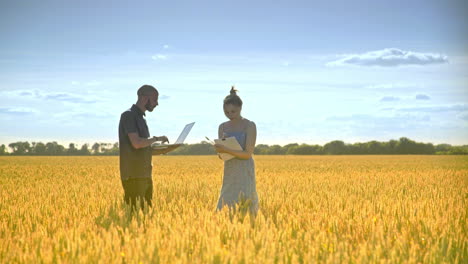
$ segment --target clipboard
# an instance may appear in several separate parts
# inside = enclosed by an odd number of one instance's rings
[[[217,144],[220,144],[226,147],[231,149],[236,150],[242,151],[243,150],[239,143],[235,137],[227,137],[229,138],[221,139],[216,139],[213,141]],[[219,153],[219,155],[223,161],[226,161],[236,157],[233,156],[233,155],[226,153]]]

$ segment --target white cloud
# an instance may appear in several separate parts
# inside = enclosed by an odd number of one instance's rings
[[[93,112],[87,111],[83,111],[79,110],[77,111],[71,111],[54,114],[54,118],[57,119],[62,119],[66,120],[75,121],[78,119],[110,119],[115,117],[115,113],[114,115],[106,112],[100,111],[91,111]]]
[[[44,99],[50,100],[54,100],[63,102],[78,103],[95,103],[96,101],[97,100],[85,98],[87,97],[74,94],[66,93],[48,93],[43,96]]]
[[[0,108],[0,112],[1,114],[16,115],[23,115],[34,114],[38,112],[36,109],[29,108],[23,107],[3,107],[5,108]]]
[[[440,54],[426,53],[422,53],[402,50],[394,48],[388,48],[381,50],[368,52],[361,54],[354,54],[346,55],[342,58],[338,60],[327,63],[326,66],[344,66],[348,65],[361,66],[371,66],[392,67],[414,65],[427,65],[448,63],[448,57]]]
[[[417,88],[419,89],[423,88],[423,86],[419,84],[403,83],[385,83],[381,84],[376,84],[365,86],[366,89],[385,90],[405,90]]]
[[[429,96],[425,94],[417,94],[417,95],[413,97],[407,96],[400,97],[394,96],[385,96],[380,99],[380,102],[391,102],[403,100],[415,100],[413,99],[420,100],[430,100],[430,96]]]
[[[89,82],[88,82],[84,85],[89,86],[97,86],[101,85],[101,82],[99,82],[94,80]]]
[[[407,133],[409,131],[413,132],[418,130],[425,129],[431,121],[431,117],[427,115],[400,114],[392,116],[361,114],[352,114],[354,115],[334,116],[330,116],[325,119],[326,127],[331,127],[335,126],[340,129],[341,133],[345,133],[349,134],[348,136],[370,137],[372,138],[384,136],[389,136],[396,137],[400,135],[411,136],[413,135]]]
[[[400,99],[400,98],[392,96],[385,96],[381,98],[380,101],[383,102],[388,102],[399,101]]]
[[[415,97],[416,100],[429,100],[431,99],[430,96],[429,96],[425,94],[417,94]]]
[[[51,100],[64,102],[75,103],[95,103],[101,100],[91,96],[85,96],[77,94],[70,93],[64,92],[46,92],[39,90],[35,89],[33,90],[24,90],[8,91],[1,93],[6,96],[16,98],[27,97],[32,99],[43,100]]]
[[[326,118],[326,121],[350,122],[354,123],[358,123],[362,125],[369,124],[369,122],[374,123],[369,125],[375,125],[377,124],[383,126],[394,126],[398,124],[401,125],[402,123],[409,124],[414,121],[426,122],[430,121],[430,117],[426,115],[426,116],[403,115],[391,116],[380,116],[365,114],[352,114],[354,115],[336,116],[330,116]]]
[[[37,90],[38,89],[34,89],[32,90],[20,90],[8,91],[4,91],[0,92],[0,95],[7,97],[23,97],[40,98],[41,96],[41,91]]]
[[[169,49],[170,47],[170,46],[166,44],[166,45],[163,46],[163,49]]]
[[[381,110],[395,110],[401,112],[411,112],[430,113],[439,113],[452,112],[456,112],[460,113],[461,112],[468,111],[468,105],[466,104],[454,104],[456,105],[435,106],[416,107],[396,108],[386,108]]]
[[[167,58],[167,56],[162,54],[156,54],[155,56],[154,54],[151,58],[154,60],[166,60]]]
[[[102,84],[102,83],[95,80],[91,81],[82,83],[78,81],[72,81],[71,84],[75,86],[81,85],[83,84],[87,86],[98,86]]]
[[[463,121],[468,121],[468,113],[463,113],[465,114],[461,114],[457,117],[460,119],[465,120]]]

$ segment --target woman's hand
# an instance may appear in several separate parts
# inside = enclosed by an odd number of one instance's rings
[[[220,144],[215,144],[214,147],[217,153],[227,153],[227,151],[226,147]]]

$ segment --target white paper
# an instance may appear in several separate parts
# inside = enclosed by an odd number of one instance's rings
[[[241,151],[243,150],[242,148],[235,137],[227,137],[229,138],[221,139],[216,139],[214,140],[216,144],[220,144],[224,146],[233,150],[237,150]],[[219,153],[220,156],[222,160],[226,161],[231,159],[235,157],[234,156],[230,154],[226,153]]]

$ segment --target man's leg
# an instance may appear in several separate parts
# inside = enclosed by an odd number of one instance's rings
[[[135,183],[134,179],[125,179],[127,180],[122,180],[122,184],[124,191],[124,200],[127,205],[131,205],[133,209],[134,208],[136,204],[136,192]]]
[[[148,178],[147,181],[148,188],[147,188],[145,196],[145,199],[147,203],[150,207],[152,207],[152,203],[153,189],[153,182],[151,178]]]
[[[132,191],[132,183],[129,178],[125,180],[121,180],[124,191],[124,200],[127,205],[130,205],[131,203]]]
[[[134,179],[135,185],[135,195],[140,201],[141,208],[144,208],[145,204],[145,202],[149,205],[147,206],[152,206],[152,205],[153,183],[151,178],[137,178],[139,179]]]

